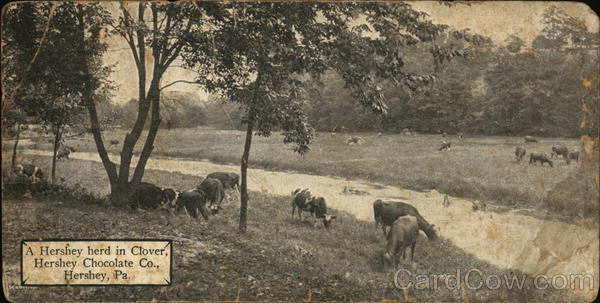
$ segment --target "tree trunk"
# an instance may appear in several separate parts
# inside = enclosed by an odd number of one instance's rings
[[[239,229],[239,233],[244,234],[247,229],[247,209],[249,197],[247,187],[247,175],[248,161],[251,147],[253,132],[254,123],[254,119],[253,114],[249,114],[247,125],[246,137],[245,142],[244,149],[241,161],[241,180],[240,213]]]
[[[11,161],[11,172],[14,172],[15,167],[16,163],[16,159],[17,149],[20,137],[20,132],[21,126],[19,122],[16,123],[17,128],[17,132],[15,142],[13,147],[13,151]]]
[[[160,92],[158,87],[158,83],[153,83],[150,88],[149,96],[148,97],[151,101],[152,108],[151,115],[151,122],[147,137],[145,142],[133,175],[131,182],[135,185],[139,184],[142,180],[147,162],[154,148],[154,143],[159,127],[161,121],[160,118]]]
[[[54,130],[54,140],[52,164],[51,173],[51,183],[55,185],[55,183],[56,161],[58,148],[60,143],[60,134],[61,136],[60,130],[56,130],[55,132]]]

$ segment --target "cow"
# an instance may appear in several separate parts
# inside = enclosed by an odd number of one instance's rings
[[[445,195],[444,196],[443,201],[443,205],[446,209],[447,208],[450,206],[450,201],[447,194]]]
[[[326,229],[330,228],[332,220],[338,218],[334,215],[327,215],[328,211],[326,203],[325,198],[321,197],[312,197],[311,201],[309,202],[311,215],[318,219],[323,219],[323,224]]]
[[[198,218],[198,214],[201,214],[204,219],[208,221],[210,213],[206,206],[207,198],[206,194],[202,191],[196,190],[189,190],[191,191],[178,192],[177,198],[171,203],[175,208],[176,212],[178,212],[182,209],[184,209],[194,218]]]
[[[406,216],[398,217],[393,223],[387,237],[387,241],[386,250],[384,254],[384,266],[388,267],[388,263],[392,265],[394,269],[396,268],[399,254],[401,253],[403,259],[405,259],[406,248],[411,247],[411,263],[414,258],[414,252],[419,232],[418,218],[407,214]]]
[[[373,203],[375,226],[382,225],[383,234],[386,235],[386,226],[391,226],[398,217],[409,215],[417,217],[419,229],[423,231],[427,236],[429,240],[434,240],[438,238],[433,224],[430,224],[423,218],[415,207],[409,204],[401,202],[383,201],[379,199]]]
[[[525,143],[538,143],[538,140],[530,136],[526,136],[524,137]]]
[[[440,151],[445,150],[449,150],[451,146],[451,142],[447,142],[443,141],[441,146],[438,150]]]
[[[530,156],[529,165],[535,165],[535,162],[539,161],[542,167],[544,163],[547,163],[551,166],[549,167],[553,167],[553,162],[549,159],[547,155],[543,154],[535,153],[531,153]]]
[[[310,191],[307,189],[299,189],[299,188],[291,192],[292,200],[292,218],[294,218],[294,214],[297,207],[298,210],[298,214],[300,222],[302,219],[302,211],[311,212],[312,210],[312,199]]]
[[[515,151],[516,161],[519,163],[526,154],[526,150],[525,149],[521,147],[517,147]]]
[[[117,140],[110,140],[109,142],[111,146],[117,146],[119,143],[119,141]]]
[[[570,154],[569,152],[568,159],[570,159],[575,160],[578,164],[579,156],[580,153],[579,152],[571,152]]]
[[[358,145],[362,145],[364,143],[364,139],[361,137],[351,137],[347,139],[346,144],[350,145],[354,145],[354,144]]]
[[[72,148],[68,146],[61,144],[57,152],[56,159],[59,160],[64,159],[69,160],[69,156],[71,152],[75,152],[76,151]]]
[[[147,210],[156,209],[160,207],[167,206],[171,204],[173,200],[177,200],[177,195],[175,191],[171,189],[166,189],[150,183],[142,182],[136,186],[132,195],[130,199],[130,205],[132,209],[142,208]]]
[[[216,179],[220,181],[223,185],[224,189],[237,189],[239,192],[240,188],[239,183],[240,179],[239,175],[235,173],[221,172],[216,172],[206,175],[206,179]]]
[[[312,197],[310,191],[307,189],[299,189],[299,188],[291,192],[292,200],[292,218],[294,218],[295,210],[298,209],[299,220],[302,221],[301,211],[310,212],[312,216],[318,219],[322,219],[323,224],[325,228],[329,230],[330,227],[333,220],[337,218],[335,215],[329,215],[326,203],[325,198],[321,197]]]
[[[552,151],[551,156],[552,158],[560,156],[564,157],[562,158],[564,159],[568,159],[569,151],[567,147],[563,146],[552,146]]]
[[[45,175],[43,171],[40,167],[30,164],[18,164],[17,166],[16,164],[14,171],[16,175],[20,177],[24,177],[32,183],[36,183],[40,181],[45,181]]]
[[[225,195],[224,191],[224,187],[222,183],[217,179],[206,178],[196,187],[197,190],[202,191],[206,195],[206,199],[210,202],[210,208],[213,214],[217,213],[223,200]]]

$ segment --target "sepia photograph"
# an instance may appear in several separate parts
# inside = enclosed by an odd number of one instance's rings
[[[10,302],[560,302],[586,303],[598,300],[600,277],[599,16],[584,2],[502,1],[17,1],[4,4],[1,17],[2,287],[4,298]]]

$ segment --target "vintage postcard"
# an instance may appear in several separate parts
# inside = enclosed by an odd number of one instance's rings
[[[2,291],[9,302],[283,302],[591,302],[597,299],[600,282],[599,123],[599,19],[593,8],[578,2],[499,2],[380,1],[376,2],[272,1],[26,1],[7,3],[2,9]]]

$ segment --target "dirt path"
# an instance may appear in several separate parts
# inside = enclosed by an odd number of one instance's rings
[[[429,192],[419,192],[357,180],[349,181],[335,178],[288,172],[275,172],[258,169],[249,169],[249,189],[277,195],[290,195],[291,191],[297,188],[309,188],[313,194],[325,197],[329,207],[351,213],[359,219],[373,221],[372,202],[377,199],[407,201],[414,205],[427,220],[438,227],[441,236],[451,240],[455,245],[480,258],[502,268],[516,268],[533,275],[538,274],[553,275],[588,274],[594,275],[594,287],[598,289],[599,273],[599,230],[590,230],[583,227],[556,221],[543,220],[511,211],[502,213],[492,212],[474,212],[470,201],[450,196],[451,205],[447,208],[442,207],[443,195],[434,190]],[[227,171],[239,173],[239,166],[214,164],[210,162],[156,157],[149,160],[147,168],[202,176],[215,171]],[[83,160],[100,161],[97,153],[72,153],[71,158]],[[341,192],[346,187],[367,192],[367,195],[348,195]],[[34,150],[21,151],[26,154],[49,156],[51,152]],[[118,162],[115,154],[110,156]]]

